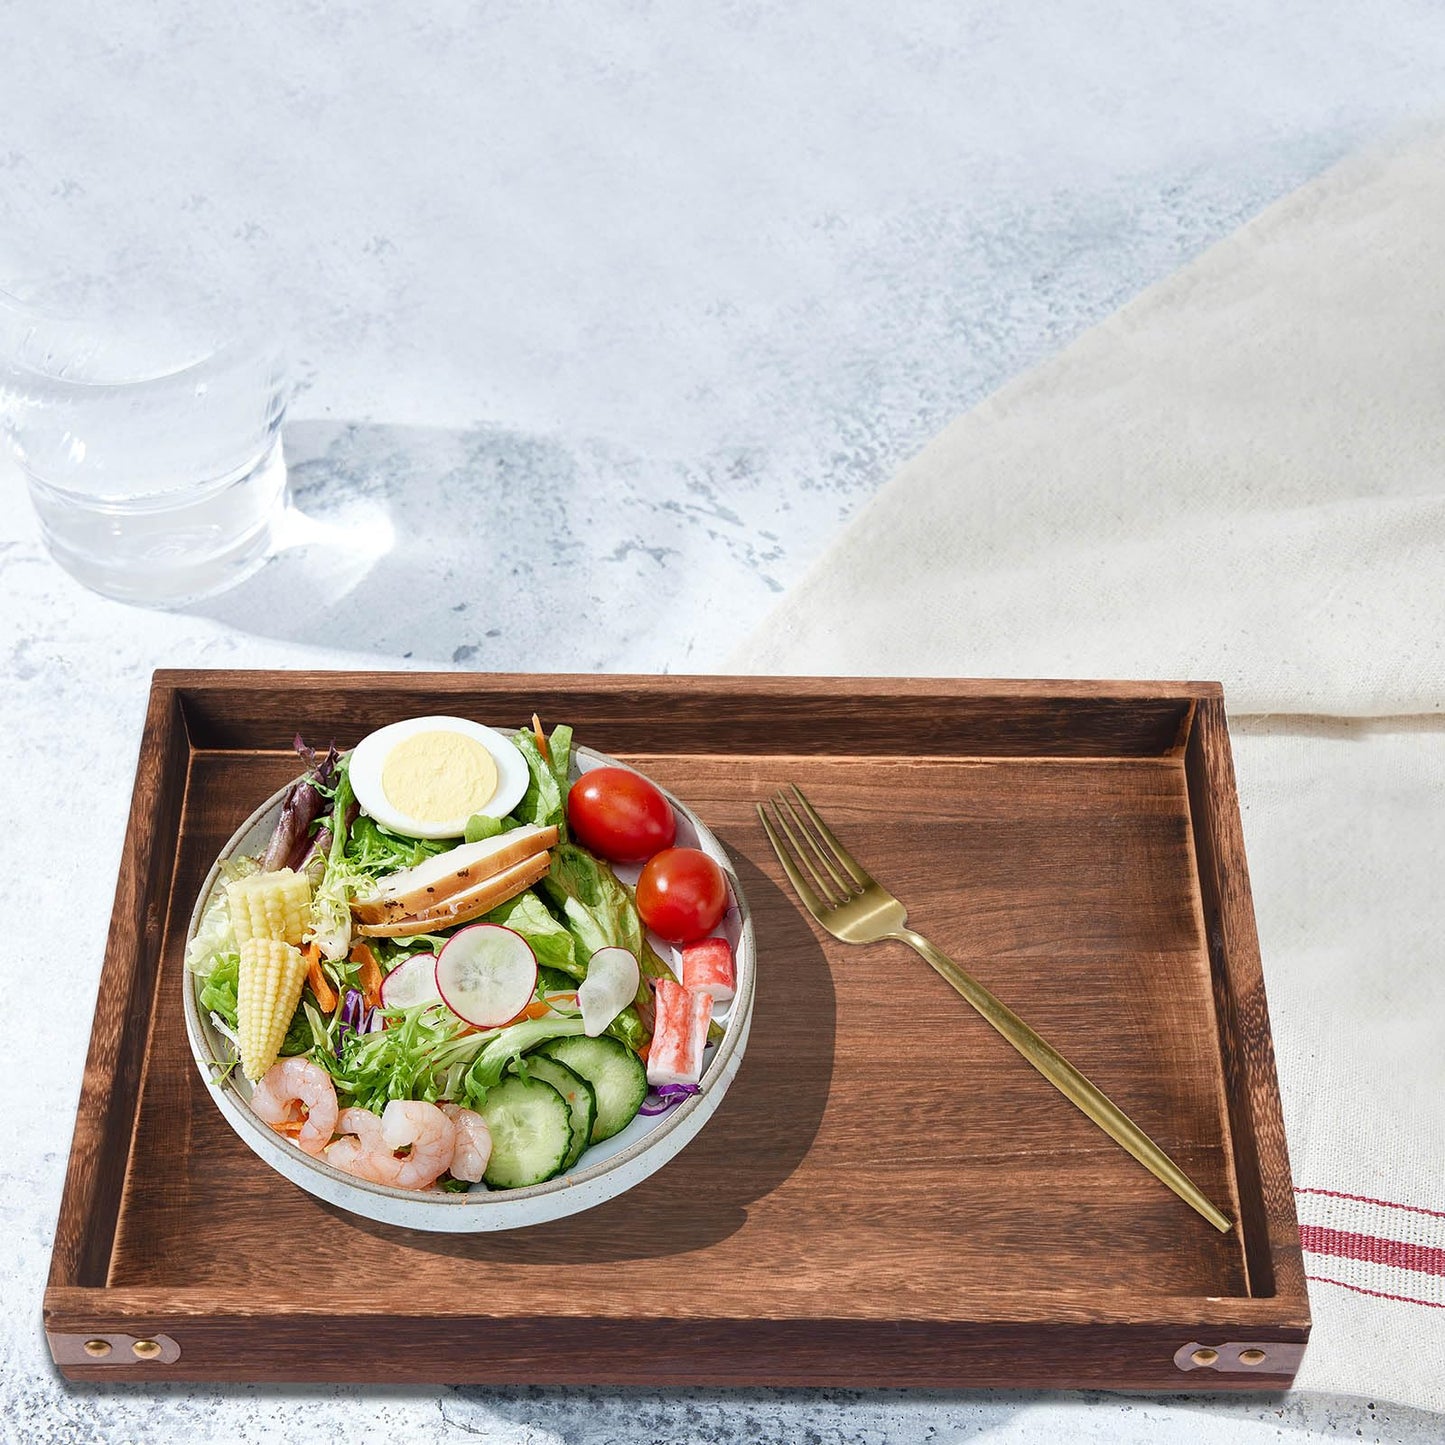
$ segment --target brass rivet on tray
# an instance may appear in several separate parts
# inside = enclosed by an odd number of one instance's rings
[[[158,1357],[161,1353],[162,1347],[155,1340],[143,1339],[135,1342],[132,1347],[133,1353],[137,1359],[148,1360]]]
[[[1200,1347],[1192,1352],[1191,1359],[1196,1365],[1207,1366],[1214,1364],[1219,1359],[1218,1350],[1208,1347]]]
[[[1239,1359],[1240,1363],[1247,1366],[1255,1366],[1264,1362],[1267,1357],[1265,1350],[1257,1348],[1249,1348],[1240,1352]]]
[[[86,1354],[94,1358],[103,1358],[111,1353],[112,1347],[109,1341],[98,1338],[93,1338],[86,1341],[83,1347]]]

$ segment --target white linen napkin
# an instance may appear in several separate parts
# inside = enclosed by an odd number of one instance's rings
[[[1385,156],[1349,160],[1283,201],[950,426],[891,481],[733,659],[754,670],[928,675],[1221,678],[1232,711],[1380,715],[1440,711],[1445,702],[1445,134]]]
[[[952,425],[894,478],[732,660],[736,670],[848,674],[1219,678],[1225,683],[1315,1323],[1297,1387],[1363,1394],[1445,1411],[1445,717],[1445,338],[1445,132],[1338,165]]]
[[[1297,1387],[1386,1399],[1445,1412],[1445,859],[1445,729],[1436,718],[1377,719],[1236,718],[1231,730],[1314,1324]]]

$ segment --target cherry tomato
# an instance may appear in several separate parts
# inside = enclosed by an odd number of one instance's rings
[[[722,918],[728,904],[728,889],[723,871],[708,855],[696,849],[681,847],[667,849],[653,856],[645,866],[637,884],[636,903],[643,922],[663,939],[680,944],[694,941],[710,933]]]
[[[567,812],[569,825],[579,841],[594,853],[613,862],[640,863],[673,843],[677,826],[670,805],[658,788],[645,778],[624,768],[605,767],[586,772],[569,790]]]

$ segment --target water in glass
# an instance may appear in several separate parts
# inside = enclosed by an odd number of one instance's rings
[[[288,397],[284,358],[279,345],[252,334],[217,342],[196,326],[163,325],[136,316],[65,314],[0,295],[0,419],[39,516],[46,544],[57,562],[85,585],[112,598],[153,605],[173,605],[212,594],[238,581],[264,561],[285,496],[286,474],[279,435]]]

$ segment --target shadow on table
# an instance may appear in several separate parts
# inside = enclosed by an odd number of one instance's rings
[[[666,549],[652,535],[663,523],[645,493],[630,486],[626,466],[534,435],[491,429],[461,430],[301,420],[284,433],[293,506],[278,528],[278,550],[258,573],[228,591],[182,609],[256,636],[476,670],[515,668],[523,658],[529,671],[593,664],[599,618],[654,617],[680,579],[663,565]]]
[[[834,986],[823,949],[796,904],[746,858],[733,850],[734,863],[756,921],[759,966],[751,1030],[741,1067],[721,1105],[696,1138],[657,1173],[619,1197],[586,1212],[584,1230],[575,1217],[504,1233],[460,1236],[398,1230],[324,1205],[340,1222],[393,1244],[469,1260],[523,1264],[592,1263],[665,1256],[703,1249],[735,1233],[747,1221],[747,1206],[779,1187],[801,1163],[821,1126],[832,1076],[836,1014]]]

